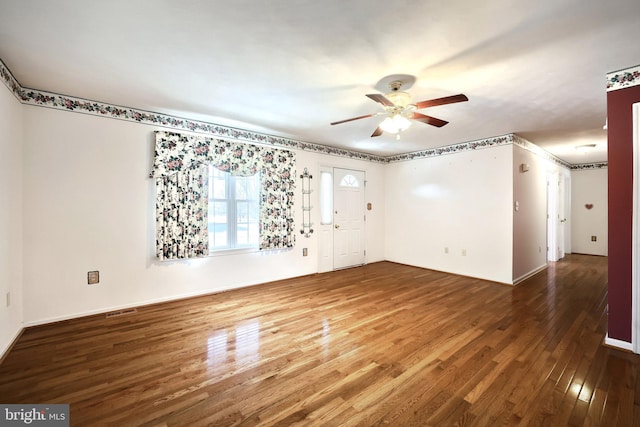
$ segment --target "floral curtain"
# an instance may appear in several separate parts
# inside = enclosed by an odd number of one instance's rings
[[[206,165],[212,164],[219,169],[235,175],[249,176],[261,172],[260,217],[260,249],[292,248],[295,242],[293,211],[295,179],[295,154],[291,151],[209,138],[200,136],[158,131],[156,135],[156,144],[153,176],[163,184],[158,184],[157,218],[166,208],[166,202],[160,203],[160,198],[166,196],[159,190],[169,176],[192,170],[204,170]],[[207,214],[200,215],[197,209],[184,208],[194,215],[189,221],[199,222],[199,226],[184,226],[190,234],[176,237],[171,230],[166,231],[166,225],[158,220],[157,241],[158,256],[162,259],[160,253],[168,242],[172,242],[174,238],[180,241],[187,240],[184,246],[200,248],[201,238],[200,233],[207,233]],[[207,205],[208,183],[206,176],[201,184],[192,180],[188,190],[187,204]],[[208,245],[203,249],[204,253],[192,256],[207,255]],[[200,190],[199,196],[194,193]]]
[[[157,196],[156,201],[156,218],[157,228],[156,235],[157,255],[160,260],[190,258],[208,255],[208,240],[207,219],[208,201],[205,186],[208,181],[208,168],[204,165],[200,165],[165,176],[161,176],[156,179]]]

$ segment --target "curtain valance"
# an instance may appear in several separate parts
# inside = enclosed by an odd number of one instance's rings
[[[222,171],[227,171],[235,175],[250,176],[265,170],[269,170],[284,180],[291,179],[295,176],[295,153],[291,151],[198,136],[169,132],[157,131],[153,172],[153,177],[168,176],[181,171],[195,168],[203,164],[212,164]]]

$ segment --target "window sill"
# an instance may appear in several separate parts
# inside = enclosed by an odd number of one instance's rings
[[[229,249],[225,249],[210,251],[208,256],[211,257],[242,254],[258,252],[260,251],[259,247],[255,247],[243,248]]]

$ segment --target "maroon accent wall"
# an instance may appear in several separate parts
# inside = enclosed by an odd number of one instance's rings
[[[632,245],[633,187],[633,123],[632,104],[640,102],[640,85],[607,92],[608,142],[608,229],[609,236],[608,251],[608,337],[631,343],[632,339]]]

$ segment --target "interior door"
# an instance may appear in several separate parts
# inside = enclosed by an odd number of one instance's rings
[[[557,233],[558,259],[562,259],[565,255],[565,236],[567,220],[567,216],[565,210],[565,194],[566,192],[565,179],[562,173],[559,177],[558,192],[558,215],[559,221]]]
[[[333,220],[334,270],[364,264],[365,260],[364,245],[365,206],[364,191],[365,173],[361,171],[334,168],[334,216]]]

